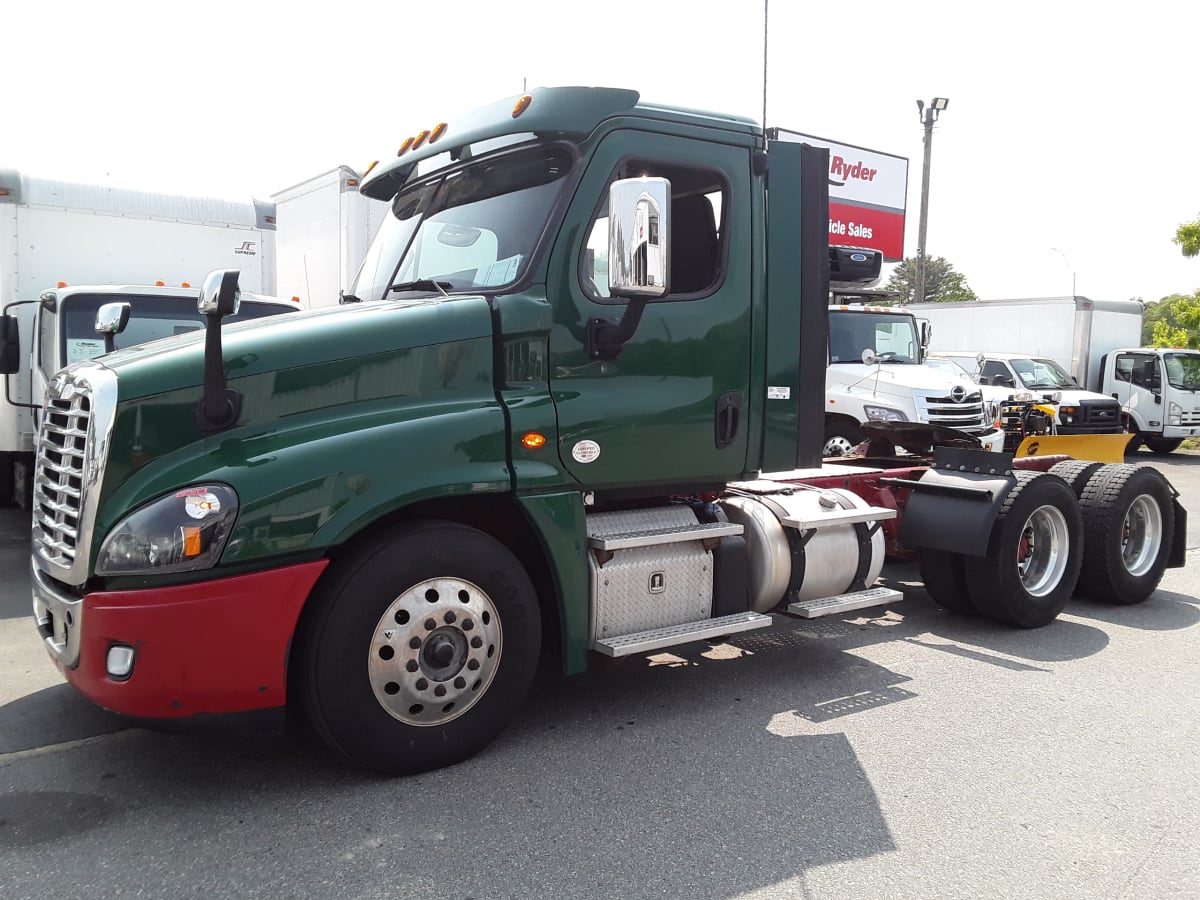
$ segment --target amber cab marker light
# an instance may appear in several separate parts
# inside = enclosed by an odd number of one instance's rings
[[[363,174],[363,178],[370,173],[378,164],[380,160],[375,160],[368,166]]]
[[[57,282],[57,287],[60,288],[64,288],[68,286],[68,283],[64,281],[61,281]]]
[[[420,132],[414,140],[411,149],[415,150],[421,146],[429,136],[430,132],[428,129]]]
[[[434,127],[431,132],[428,141],[431,144],[437,141],[445,132],[448,126],[446,122],[441,122]]]
[[[531,95],[525,94],[519,98],[512,111],[512,118],[518,118],[529,106],[532,100]]]
[[[157,286],[161,287],[165,286],[165,282],[161,280],[157,280],[154,285]]]
[[[191,288],[191,284],[189,282],[183,281],[185,282],[181,282],[181,287],[186,288]]]
[[[414,138],[410,136],[404,140],[397,153],[397,156],[403,155],[413,144]]]
[[[521,440],[522,445],[527,449],[534,450],[539,449],[546,444],[546,437],[540,433],[532,432],[524,434]]]

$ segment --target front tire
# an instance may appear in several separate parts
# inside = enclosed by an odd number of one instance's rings
[[[535,674],[541,642],[540,618],[534,587],[510,550],[483,532],[449,522],[422,522],[388,530],[337,561],[317,586],[299,629],[294,664],[300,666],[301,704],[316,732],[335,750],[354,762],[390,775],[410,774],[457,763],[474,755],[496,737],[519,707]]]
[[[1084,563],[1079,585],[1081,594],[1128,606],[1142,602],[1156,589],[1166,567],[1174,537],[1175,517],[1172,489],[1162,474],[1153,468],[1122,464],[1105,467],[1089,484],[1080,498],[1086,537]]]
[[[859,444],[864,440],[864,436],[859,425],[847,418],[835,418],[826,423],[824,443],[822,453],[823,458],[833,458],[847,456]]]
[[[1062,612],[1076,585],[1082,561],[1082,519],[1078,503],[1071,487],[1056,475],[1026,470],[1014,471],[1017,481],[1005,499],[992,530],[986,557],[964,557],[964,569],[971,601],[985,615],[998,621],[1024,628],[1040,627],[1050,623]]]
[[[1147,448],[1153,453],[1157,455],[1168,455],[1180,447],[1184,439],[1174,439],[1158,438],[1146,436],[1144,442]]]

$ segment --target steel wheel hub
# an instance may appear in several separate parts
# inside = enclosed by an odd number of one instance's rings
[[[1040,597],[1051,593],[1059,584],[1067,566],[1069,546],[1069,534],[1066,519],[1062,512],[1054,506],[1046,505],[1034,510],[1025,523],[1019,543],[1016,562],[1019,576],[1024,588],[1031,595]]]
[[[436,578],[421,582],[397,597],[388,607],[373,630],[368,660],[369,679],[376,699],[391,716],[409,725],[434,726],[453,720],[471,708],[487,690],[497,670],[502,648],[502,634],[497,610],[486,592],[470,582],[451,578]]]
[[[1139,495],[1130,506],[1122,525],[1121,548],[1122,563],[1131,575],[1141,576],[1151,569],[1156,561],[1161,544],[1163,531],[1161,511],[1153,498],[1147,495]]]

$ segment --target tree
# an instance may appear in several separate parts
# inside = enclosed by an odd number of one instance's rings
[[[1183,347],[1200,350],[1200,289],[1191,295],[1173,294],[1156,303],[1147,303],[1144,312],[1142,343],[1148,346]]]
[[[979,298],[969,287],[964,276],[954,270],[953,266],[943,257],[932,257],[926,259],[924,297],[919,301],[913,299],[916,271],[916,258],[905,258],[894,270],[883,290],[899,292],[902,303],[921,302],[975,301]]]
[[[1195,257],[1200,254],[1200,218],[1195,221],[1183,223],[1178,226],[1173,242],[1181,246],[1182,255],[1186,257]]]

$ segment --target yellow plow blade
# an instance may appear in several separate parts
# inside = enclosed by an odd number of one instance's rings
[[[1124,459],[1126,447],[1133,435],[1129,433],[1107,434],[1052,435],[1025,437],[1014,454],[1017,458],[1039,456],[1064,455],[1083,460],[1091,460],[1106,463],[1121,463]]]

